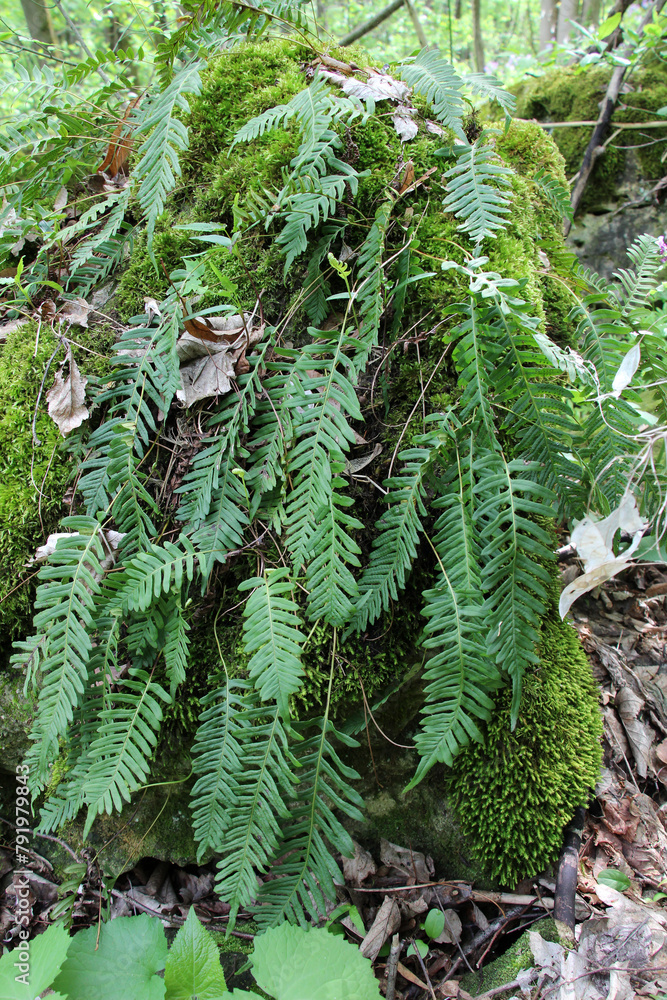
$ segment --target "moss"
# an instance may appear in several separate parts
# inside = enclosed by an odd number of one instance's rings
[[[0,769],[12,771],[21,763],[29,744],[28,733],[31,727],[34,704],[32,696],[24,697],[23,690],[24,678],[14,672],[6,676],[0,675]]]
[[[599,106],[607,87],[611,70],[601,66],[590,66],[583,69],[576,67],[557,68],[517,88],[517,113],[518,117],[542,121],[595,121],[599,114]],[[664,173],[661,158],[665,148],[664,143],[645,145],[647,141],[667,138],[667,128],[643,133],[639,130],[626,130],[607,147],[605,154],[598,159],[582,200],[581,210],[592,210],[614,199],[617,184],[626,164],[625,148],[636,147],[642,173],[645,178],[657,179]],[[667,101],[667,71],[663,64],[656,62],[630,77],[633,90],[622,96],[614,113],[613,122],[641,122],[655,119],[655,114]],[[571,128],[553,129],[553,137],[564,158],[567,176],[571,177],[578,171],[591,134],[591,127]]]
[[[523,934],[501,956],[478,971],[466,973],[460,981],[461,988],[474,996],[497,988],[514,981],[520,972],[533,966],[534,962],[527,934]],[[507,994],[501,993],[497,995],[500,1000],[505,1000],[506,995],[511,997],[517,990],[511,990]]]
[[[464,831],[470,835],[489,873],[510,886],[521,878],[536,875],[555,859],[562,845],[562,832],[578,805],[586,805],[598,778],[601,761],[602,720],[598,706],[598,691],[574,627],[558,618],[554,603],[542,624],[539,665],[524,680],[520,715],[514,732],[510,726],[511,689],[504,689],[497,698],[494,718],[486,727],[484,745],[471,744],[459,756],[446,781],[450,796],[460,815]]]
[[[146,236],[142,233],[136,241],[128,264],[124,271],[114,297],[114,304],[124,319],[144,313],[144,297],[152,297],[159,300],[164,297],[168,289],[168,280],[161,266],[157,272],[146,251]],[[157,220],[153,248],[156,261],[164,264],[168,272],[181,265],[183,256],[194,251],[188,234],[173,229],[175,221],[171,213],[165,213]]]
[[[44,325],[37,339],[37,325],[30,323],[11,333],[0,351],[0,626],[4,651],[8,652],[9,642],[24,628],[34,594],[34,584],[27,584],[26,562],[50,532],[54,532],[63,513],[62,501],[74,464],[64,445],[60,432],[46,411],[45,394],[51,386],[59,357],[55,360],[46,379],[39,407],[35,417],[35,409],[46,365],[57,344],[53,331]],[[74,357],[84,376],[93,377],[106,369],[105,355],[109,348],[111,337],[106,327],[88,331],[76,328],[73,332],[74,338],[82,347],[73,344]],[[38,443],[33,439],[32,424],[34,415]]]

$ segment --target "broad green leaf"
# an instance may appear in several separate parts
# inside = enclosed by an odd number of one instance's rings
[[[369,961],[363,957],[356,947],[338,936],[329,934],[325,929],[306,930],[301,927],[284,923],[255,938],[255,949],[252,956],[253,974],[260,988],[278,1000],[379,1000],[379,989]]]
[[[52,984],[65,960],[71,941],[68,933],[62,924],[52,924],[44,933],[30,941],[28,947],[29,958],[26,964],[30,968],[25,972],[20,961],[21,947],[7,952],[0,959],[0,1000],[32,1000]],[[24,980],[17,982],[17,976]]]
[[[197,918],[192,906],[185,923],[178,932],[166,960],[165,971],[165,1000],[219,1000],[227,989],[220,961],[218,949],[213,939]]]
[[[597,876],[598,883],[612,888],[620,892],[627,890],[630,886],[630,879],[624,873],[614,869],[603,869]]]
[[[432,908],[428,913],[423,926],[424,931],[430,939],[434,939],[440,936],[445,927],[445,918],[444,914],[440,909]]]
[[[622,13],[616,13],[605,20],[600,26],[598,30],[598,38],[602,40],[611,34],[619,25],[622,17]]]
[[[154,974],[164,969],[167,952],[167,943],[161,921],[144,914],[131,917],[119,917],[102,926],[97,951],[95,949],[98,929],[96,925],[78,933],[73,939],[64,965],[54,984],[54,988],[67,995],[70,1000],[90,1000],[93,995],[109,1000],[163,1000],[165,992],[165,981]]]
[[[424,959],[428,953],[429,949],[428,945],[423,940],[417,939],[411,943],[408,949],[407,955],[418,954]]]

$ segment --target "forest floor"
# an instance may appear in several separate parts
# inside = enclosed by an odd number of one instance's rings
[[[555,885],[553,874],[523,881],[510,892],[484,892],[468,882],[439,882],[431,859],[410,847],[382,841],[375,857],[358,845],[353,860],[342,859],[346,885],[339,888],[339,906],[329,915],[329,925],[361,945],[362,952],[374,962],[382,993],[390,1000],[491,997],[549,1000],[628,1000],[636,996],[667,998],[667,567],[640,563],[576,603],[572,616],[600,687],[605,726],[603,771],[595,796],[587,812],[580,851],[576,902],[576,947],[563,948],[552,919]],[[214,864],[184,869],[148,858],[117,879],[109,898],[111,917],[143,912],[158,916],[169,929],[182,925],[190,906],[210,930],[226,932],[229,906],[214,893]],[[68,887],[59,884],[48,861],[34,852],[29,863],[31,932],[39,935],[57,906],[69,912],[75,929],[98,921],[107,889],[93,857],[71,859],[86,868]],[[16,929],[16,880],[12,871],[11,833],[8,829],[0,848],[0,938],[8,946]],[[251,947],[255,927],[248,914],[241,914],[231,937],[224,943],[222,957],[230,988],[247,985],[240,970]],[[581,572],[575,557],[560,562],[565,584]]]

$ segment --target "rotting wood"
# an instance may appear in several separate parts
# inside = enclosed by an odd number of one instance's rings
[[[619,65],[614,68],[602,105],[601,111],[584,155],[571,198],[573,217],[576,212],[597,159],[604,151],[603,141],[608,130],[628,65]],[[654,0],[643,18],[638,31],[638,37],[642,36],[644,28],[652,21],[654,14],[659,14],[667,0]],[[621,58],[628,60],[635,46],[627,43],[618,50]],[[568,235],[572,224],[569,219],[564,219],[564,236]]]
[[[554,908],[554,918],[557,923],[565,926],[574,944],[575,914],[575,902],[577,883],[579,852],[582,838],[585,819],[585,809],[580,806],[575,809],[574,816],[565,829],[563,849],[559,861],[555,893]]]

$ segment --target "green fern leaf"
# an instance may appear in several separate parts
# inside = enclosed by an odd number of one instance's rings
[[[439,120],[446,127],[451,128],[460,140],[467,144],[467,140],[462,128],[462,119],[465,107],[461,92],[464,83],[448,62],[442,58],[437,50],[424,48],[412,63],[401,65],[398,76],[412,87],[416,92],[423,95],[432,105]]]
[[[308,605],[310,619],[314,621],[321,619],[332,626],[343,627],[348,624],[354,612],[354,603],[358,596],[357,583],[348,565],[361,566],[358,557],[361,551],[348,532],[364,528],[360,521],[346,513],[340,508],[352,506],[354,500],[335,491],[346,483],[336,476],[331,483],[332,489],[327,502],[316,513],[317,527],[310,541],[310,547],[314,555],[307,567],[306,582],[309,590]]]
[[[289,697],[301,688],[303,676],[303,668],[301,662],[301,648],[305,639],[300,630],[298,607],[291,597],[292,587],[287,568],[266,570],[263,576],[243,581],[239,586],[239,591],[252,590],[244,608],[244,650],[251,656],[248,666],[249,675],[263,702],[274,700],[284,720],[289,721]]]
[[[506,221],[503,217],[510,212],[510,195],[507,190],[511,185],[512,171],[498,162],[497,154],[486,144],[490,132],[484,131],[473,145],[467,145],[458,151],[458,163],[444,174],[447,179],[447,194],[443,202],[445,210],[464,220],[458,229],[469,234],[475,243],[479,244],[485,238],[495,238],[497,231],[506,227]]]

